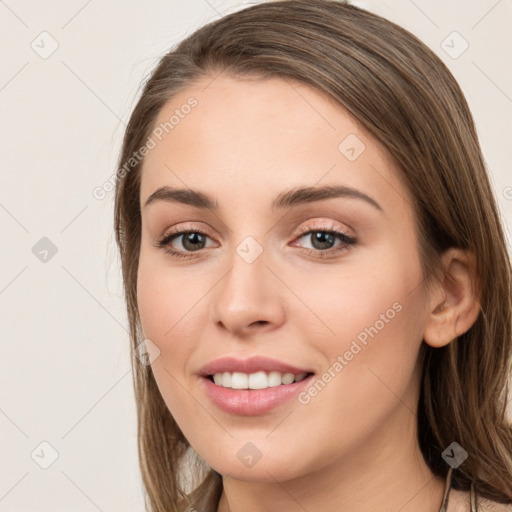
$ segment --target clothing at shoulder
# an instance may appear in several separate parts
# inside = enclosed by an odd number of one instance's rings
[[[450,492],[447,512],[471,512],[471,503],[469,491],[464,491],[453,489],[451,489]],[[503,504],[481,497],[477,497],[477,512],[512,512],[512,504]]]
[[[478,510],[482,512],[512,512],[512,504],[504,504],[483,498],[477,499],[478,506]]]

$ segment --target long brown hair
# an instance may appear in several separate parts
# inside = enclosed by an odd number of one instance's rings
[[[449,247],[468,249],[475,255],[480,285],[480,313],[473,327],[444,347],[435,349],[423,342],[420,353],[423,371],[418,407],[418,440],[425,459],[434,474],[445,477],[449,467],[440,454],[455,440],[468,452],[468,457],[453,474],[453,487],[467,491],[473,481],[480,496],[503,503],[512,503],[512,430],[506,414],[512,347],[512,270],[497,207],[482,156],[472,116],[459,85],[442,61],[411,33],[377,15],[345,3],[326,0],[286,0],[254,5],[205,25],[181,42],[162,58],[146,82],[127,126],[118,165],[115,196],[115,233],[120,252],[129,323],[138,421],[138,445],[146,505],[151,512],[168,512],[189,509],[216,511],[222,488],[222,478],[194,453],[163,401],[150,368],[133,355],[143,338],[137,306],[136,289],[141,234],[140,179],[143,160],[132,158],[153,130],[156,118],[166,102],[197,79],[222,73],[293,79],[313,86],[336,100],[385,146],[398,164],[399,170],[413,197],[421,260],[425,278],[438,275],[440,254]],[[182,476],[186,464],[196,480],[187,488]]]

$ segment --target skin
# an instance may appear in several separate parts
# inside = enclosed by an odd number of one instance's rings
[[[156,201],[142,209],[142,235],[137,287],[139,311],[145,336],[160,350],[151,367],[164,400],[194,450],[223,477],[224,487],[218,512],[330,511],[437,512],[441,504],[445,481],[432,475],[422,456],[416,437],[416,411],[420,371],[418,352],[423,341],[439,348],[470,328],[479,313],[472,291],[475,278],[472,255],[451,248],[441,261],[452,279],[441,281],[428,292],[421,271],[412,199],[401,180],[395,163],[384,147],[341,107],[311,86],[282,79],[237,78],[222,74],[215,79],[209,76],[179,92],[161,111],[157,123],[164,122],[192,96],[199,102],[146,156],[141,177],[140,205],[160,186],[189,188],[213,195],[220,205],[216,212],[174,202]],[[279,359],[322,375],[346,351],[359,333],[373,324],[397,301],[403,307],[306,406],[294,398],[263,415],[250,418],[221,411],[205,396],[197,373],[204,364],[227,354],[243,358],[256,354]],[[278,193],[297,186],[317,186],[338,183],[356,188],[380,203],[383,212],[356,198],[333,198],[273,212],[269,205]],[[171,247],[190,256],[179,259],[154,246],[157,240],[173,228],[207,231],[206,242],[195,251],[178,236]],[[340,230],[357,239],[357,243],[322,258],[320,253],[344,243],[336,237],[324,250],[299,228]],[[355,134],[367,148],[352,162],[337,148],[348,134]],[[250,264],[235,252],[246,236],[252,236],[264,252]],[[254,444],[263,456],[253,467],[245,467],[236,454],[248,441]],[[457,492],[450,509],[467,496]]]

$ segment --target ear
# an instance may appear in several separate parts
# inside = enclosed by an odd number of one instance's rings
[[[480,312],[479,293],[480,288],[475,257],[472,252],[456,248],[450,248],[441,255],[442,275],[440,283],[436,283],[432,288],[428,303],[429,309],[426,320],[423,338],[427,344],[437,348],[447,345],[457,337],[468,331],[475,322]]]

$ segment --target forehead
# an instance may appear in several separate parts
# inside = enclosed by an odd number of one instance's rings
[[[237,196],[243,202],[244,197],[258,198],[269,205],[276,192],[296,186],[336,183],[363,189],[370,195],[379,197],[383,206],[396,207],[398,200],[408,200],[408,192],[401,181],[394,161],[385,148],[334,100],[309,85],[288,79],[276,78],[233,77],[222,74],[203,78],[180,91],[160,110],[152,135],[154,146],[144,158],[140,192],[141,204],[155,189],[164,185],[203,190],[219,198],[219,203]]]

